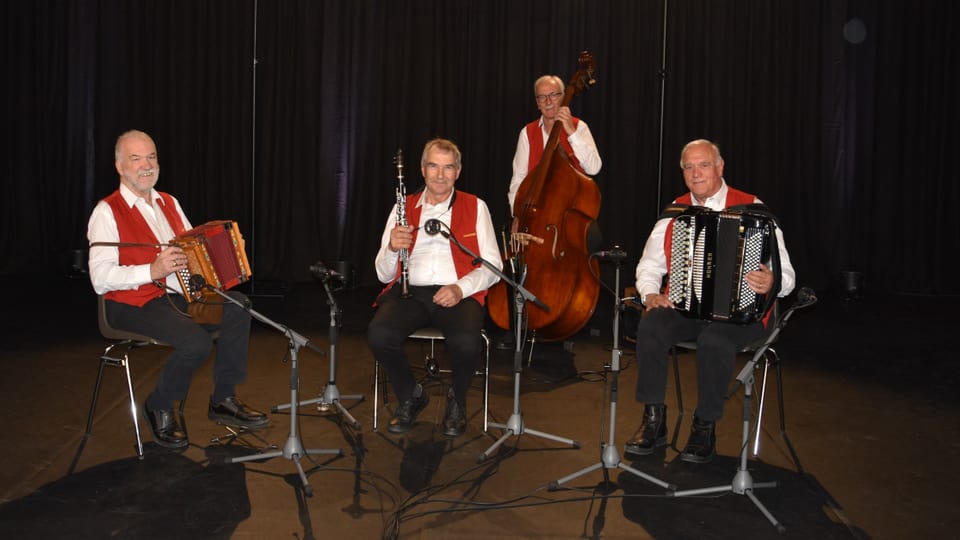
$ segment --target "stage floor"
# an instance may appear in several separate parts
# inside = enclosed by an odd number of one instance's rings
[[[450,441],[440,433],[446,387],[441,379],[428,385],[432,400],[413,431],[400,437],[385,432],[390,408],[380,410],[381,430],[373,431],[373,360],[363,337],[376,290],[363,288],[333,293],[343,318],[336,349],[336,385],[341,397],[360,393],[365,400],[341,399],[361,429],[311,404],[298,407],[294,425],[288,410],[270,414],[272,426],[259,435],[281,448],[279,457],[234,463],[231,459],[255,452],[241,445],[210,442],[225,431],[205,418],[211,379],[209,363],[196,376],[185,408],[191,444],[182,454],[158,448],[142,425],[147,457],[137,461],[122,369],[107,369],[92,436],[77,458],[104,340],[96,329],[96,299],[85,276],[35,276],[6,282],[0,388],[10,413],[3,437],[6,454],[0,466],[0,536],[7,538],[714,538],[954,538],[960,522],[955,512],[960,416],[956,391],[959,370],[947,339],[956,330],[932,298],[839,300],[823,294],[819,304],[796,313],[777,345],[783,364],[786,428],[800,463],[795,463],[780,431],[774,380],[768,382],[758,456],[748,460],[749,480],[778,484],[752,494],[787,530],[780,535],[747,495],[727,491],[675,498],[660,482],[684,491],[733,484],[741,443],[743,390],[732,396],[718,428],[718,458],[706,466],[682,463],[673,449],[607,469],[602,444],[610,438],[609,383],[619,381],[614,440],[618,456],[640,421],[641,406],[633,400],[637,363],[625,340],[618,378],[605,368],[611,363],[613,299],[603,291],[591,323],[567,343],[539,343],[515,380],[513,351],[491,351],[489,420],[506,423],[514,409],[514,384],[518,379],[524,434],[509,434],[482,464],[477,461],[505,432],[494,427],[483,433],[481,378],[476,378],[468,400],[469,423],[466,434]],[[256,311],[304,336],[329,354],[330,307],[320,282],[253,290]],[[241,398],[261,410],[291,402],[288,338],[271,326],[254,322],[248,381],[240,389]],[[329,356],[304,348],[299,353],[300,400],[317,398],[331,377]],[[133,381],[141,401],[152,387],[167,350],[153,346],[133,353]],[[685,415],[677,444],[684,445],[697,396],[693,356],[680,356]],[[328,452],[301,459],[313,493],[306,497],[294,461],[284,454],[296,446]],[[668,392],[668,422],[672,436],[677,409],[672,376]],[[411,341],[410,357],[422,358],[426,345]],[[532,433],[536,431],[579,442],[579,447]]]

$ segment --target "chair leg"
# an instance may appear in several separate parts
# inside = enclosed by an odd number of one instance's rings
[[[490,341],[485,331],[481,330],[481,334],[484,344],[484,355],[485,355],[483,371],[483,430],[486,434],[488,430],[488,416],[489,394],[489,369],[490,347]]]
[[[136,439],[138,459],[144,459],[143,443],[140,434],[138,409],[134,392],[129,366],[129,355],[125,352],[122,362],[125,372],[129,395],[131,416],[133,420]]]
[[[92,433],[93,422],[104,370],[106,360],[101,357],[99,367],[87,420],[85,432],[82,438],[72,461],[67,470],[68,477],[76,470],[79,460]],[[109,351],[111,347],[108,347],[105,353]]]
[[[92,398],[88,415],[84,437],[85,439],[89,438],[92,433],[93,422],[98,401],[104,369],[107,361],[101,358]]]
[[[793,460],[799,474],[804,476],[805,472],[797,454],[791,442],[787,433],[785,421],[785,412],[783,394],[783,384],[781,363],[776,351],[771,348],[770,350],[775,360],[774,365],[776,370],[778,395],[778,402],[780,422],[780,432]]]
[[[381,368],[379,360],[375,360],[375,374],[373,394],[373,414],[372,429],[375,433],[378,429],[378,418],[379,406],[380,384]]]

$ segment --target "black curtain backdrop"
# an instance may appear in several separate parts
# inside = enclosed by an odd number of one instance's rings
[[[397,186],[391,158],[399,147],[406,153],[408,192],[422,186],[418,165],[423,142],[436,135],[454,139],[465,154],[459,187],[487,200],[498,228],[507,223],[506,193],[515,141],[522,126],[537,116],[532,86],[536,76],[551,72],[566,80],[576,71],[579,51],[589,50],[597,60],[596,85],[573,100],[573,112],[590,124],[605,164],[596,179],[603,197],[599,221],[606,247],[618,244],[628,252],[628,269],[635,263],[660,207],[685,190],[677,161],[684,142],[701,136],[718,142],[725,156],[727,183],[759,195],[779,216],[800,283],[838,292],[841,271],[862,271],[867,289],[879,293],[956,295],[960,288],[946,266],[960,246],[955,158],[960,87],[956,32],[942,2],[883,0],[558,0],[550,3],[519,0],[318,1],[314,0],[38,0],[6,3],[0,25],[7,75],[2,92],[4,142],[0,147],[0,174],[3,180],[0,276],[64,269],[85,243],[86,220],[94,204],[117,187],[112,148],[118,134],[133,127],[149,132],[157,142],[162,172],[158,188],[178,196],[195,225],[218,218],[238,221],[258,280],[306,281],[312,262],[352,261],[363,285],[376,282],[371,263]],[[862,41],[855,30],[857,20],[866,28]]]

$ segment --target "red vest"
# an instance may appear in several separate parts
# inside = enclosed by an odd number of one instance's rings
[[[453,235],[469,250],[479,254],[479,243],[476,229],[478,201],[477,196],[461,191],[455,191],[451,196],[455,198],[452,203],[450,228]],[[422,206],[416,205],[422,194],[418,193],[406,196],[406,214],[409,225],[415,227],[411,246],[407,249],[412,253],[418,237]],[[479,263],[474,264],[473,258],[457,247],[452,247],[451,251],[457,275],[461,278],[481,265]],[[387,284],[380,295],[386,293],[396,282],[400,278],[401,268],[398,264],[397,273],[391,282]],[[470,296],[483,306],[485,302],[486,290],[482,290]]]
[[[119,265],[135,265],[151,263],[163,249],[156,237],[138,209],[128,206],[118,190],[103,199],[111,206],[119,233],[119,242],[128,243],[153,244],[141,247],[119,247]],[[140,307],[150,301],[163,295],[165,290],[152,282],[142,285],[134,290],[122,290],[106,292],[105,298],[115,301]],[[160,208],[177,236],[186,231],[177,211],[173,197],[166,193],[158,192],[161,199]]]
[[[729,207],[754,203],[757,198],[753,195],[727,186],[728,191],[725,202],[725,209]],[[664,247],[667,263],[667,268],[670,269],[671,260],[673,219],[666,228],[664,239]],[[675,202],[680,204],[693,205],[692,193],[688,192],[677,198]],[[772,311],[768,311],[765,315],[761,322],[766,327]],[[669,293],[669,281],[664,291],[664,295]]]
[[[527,124],[526,129],[529,146],[528,168],[527,173],[529,174],[537,165],[541,159],[544,149],[543,131],[540,125],[540,121],[537,120]],[[578,171],[585,174],[568,140],[568,136],[565,130],[562,130],[560,142],[571,162]],[[579,118],[573,117],[573,123],[576,129],[579,123]]]

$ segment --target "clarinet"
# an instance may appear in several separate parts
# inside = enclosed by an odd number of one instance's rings
[[[397,220],[397,225],[405,227],[408,226],[405,213],[406,197],[406,189],[403,180],[403,160],[402,149],[398,149],[394,159],[397,170],[397,176],[398,184],[396,190]],[[408,298],[412,295],[409,290],[409,277],[408,262],[409,254],[407,248],[402,248],[399,253],[399,258],[401,267],[400,284],[400,298]]]

